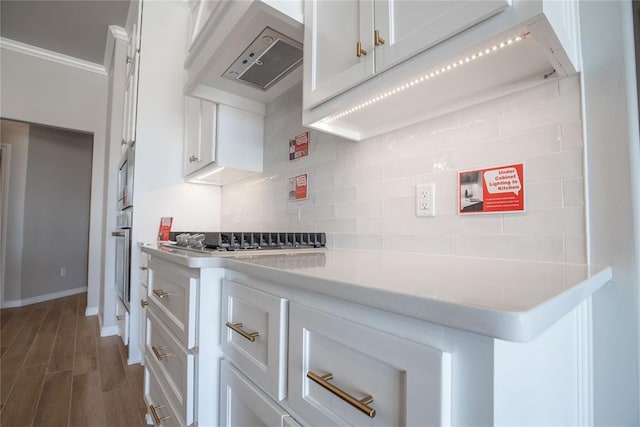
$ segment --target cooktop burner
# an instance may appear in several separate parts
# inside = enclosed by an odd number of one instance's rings
[[[222,251],[245,250],[286,249],[320,248],[326,246],[326,234],[313,232],[293,232],[289,233],[285,232],[171,232],[169,236],[170,240],[176,242],[175,245],[188,248],[218,250]]]

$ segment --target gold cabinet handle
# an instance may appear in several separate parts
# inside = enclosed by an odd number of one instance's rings
[[[118,315],[117,314],[116,319],[119,321],[123,320],[125,317],[125,315]]]
[[[148,269],[148,267],[144,267],[143,265],[143,267],[139,267],[139,269],[143,271],[147,271]]]
[[[161,425],[161,422],[170,418],[170,416],[168,416],[160,417],[157,412],[157,410],[164,407],[164,405],[157,406],[151,405],[149,407],[153,420],[154,418],[154,423],[157,425]]]
[[[146,301],[147,300],[142,299],[141,298],[140,303],[141,307],[144,308],[150,304]]]
[[[191,163],[199,161],[199,160],[198,156],[194,155],[191,155],[189,158],[189,163]]]
[[[374,398],[370,395],[365,396],[363,399],[359,400],[337,387],[328,382],[333,378],[333,373],[328,373],[322,376],[317,375],[311,371],[308,371],[306,376],[313,381],[324,388],[343,400],[369,416],[370,418],[374,418],[376,414],[376,410],[368,406],[367,405],[373,402]]]
[[[157,297],[161,298],[161,299],[169,296],[170,294],[168,291],[160,289],[154,289],[153,292]]]
[[[374,42],[375,46],[379,46],[384,44],[385,42],[385,40],[379,36],[379,30],[375,30],[374,33]]]
[[[365,56],[367,55],[367,51],[362,48],[361,42],[357,42],[356,47],[356,56],[358,57]]]
[[[234,323],[226,322],[226,326],[239,334],[248,340],[252,342],[254,342],[257,336],[258,337],[259,336],[259,332],[253,332],[249,333],[241,329],[243,325],[243,323]]]
[[[152,350],[158,361],[162,361],[164,359],[169,357],[174,356],[174,354],[168,353],[164,353],[163,350],[167,347],[157,347],[153,345],[151,346]]]

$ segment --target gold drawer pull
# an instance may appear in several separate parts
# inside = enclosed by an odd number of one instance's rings
[[[157,425],[161,425],[161,422],[170,418],[170,416],[168,416],[160,417],[157,412],[157,409],[163,408],[165,406],[163,405],[158,406],[150,405],[149,407],[153,420],[154,418],[154,423]]]
[[[123,320],[125,317],[125,315],[118,315],[117,314],[116,319],[119,321]]]
[[[144,308],[149,305],[149,303],[143,299],[141,299],[140,302],[141,307]]]
[[[160,289],[154,289],[153,292],[156,296],[162,299],[170,295],[170,294],[168,291]]]
[[[157,347],[153,345],[151,346],[152,350],[158,361],[162,361],[164,359],[169,357],[174,356],[174,354],[161,352],[167,347]]]
[[[367,51],[362,48],[361,42],[357,42],[356,49],[356,55],[358,58],[364,55],[365,56],[367,55]]]
[[[197,162],[199,161],[199,157],[195,155],[191,155],[189,158],[189,163]]]
[[[259,332],[254,332],[248,333],[245,331],[241,329],[243,325],[243,323],[235,323],[233,324],[229,322],[226,322],[226,326],[239,334],[245,338],[252,342],[254,342],[257,336],[258,337],[259,336]]]
[[[337,387],[327,381],[333,378],[333,373],[328,373],[322,376],[320,376],[310,371],[308,371],[306,376],[313,381],[324,388],[348,403],[366,414],[371,418],[374,418],[376,414],[376,410],[368,406],[366,406],[374,401],[373,397],[370,395],[365,396],[363,399],[359,400]]]
[[[148,267],[145,267],[143,266],[138,268],[143,271],[147,271],[148,269]]]
[[[375,30],[374,33],[374,42],[375,46],[379,46],[384,44],[385,42],[385,41],[381,36],[380,38],[379,30]]]

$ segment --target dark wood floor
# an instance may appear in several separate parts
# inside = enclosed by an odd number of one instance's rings
[[[86,294],[81,294],[24,307],[0,310],[0,426],[5,427],[32,426],[143,426],[145,410],[143,398],[143,368],[139,365],[126,365],[127,350],[118,336],[100,337],[97,316],[85,317]]]

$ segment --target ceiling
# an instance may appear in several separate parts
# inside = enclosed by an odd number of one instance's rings
[[[54,0],[0,0],[0,37],[9,39],[97,64],[103,64],[109,25],[117,25],[124,28],[130,0],[74,0],[70,1]]]

